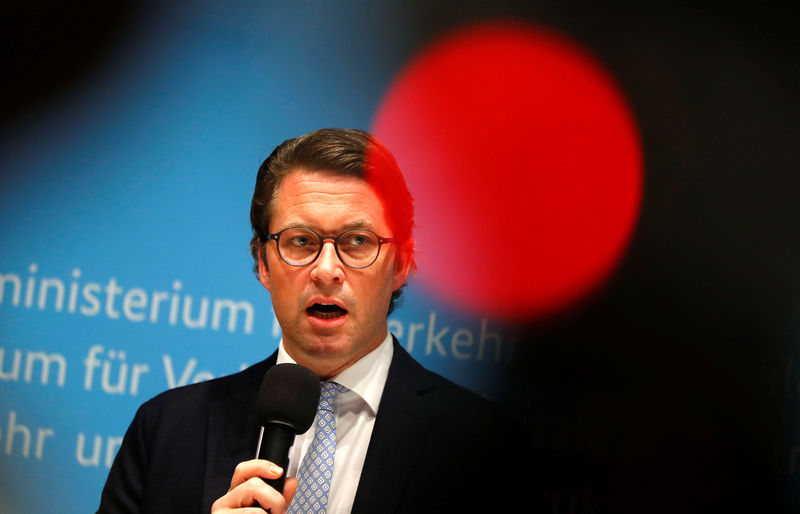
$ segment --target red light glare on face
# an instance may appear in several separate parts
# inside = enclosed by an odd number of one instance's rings
[[[539,316],[556,311],[581,298],[604,280],[622,256],[638,215],[642,186],[642,158],[636,126],[624,96],[600,64],[576,44],[550,32],[514,24],[494,23],[474,26],[454,32],[437,41],[417,55],[397,77],[376,113],[372,132],[395,154],[414,197],[417,211],[418,279],[422,286],[453,305],[476,313],[507,318]]]

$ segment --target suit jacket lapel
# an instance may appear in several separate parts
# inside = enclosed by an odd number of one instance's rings
[[[425,393],[433,387],[432,375],[410,357],[395,339],[393,357],[367,453],[352,511],[354,513],[369,513],[384,512],[399,504],[402,495],[414,473],[415,468],[421,464],[422,453],[435,411],[435,405],[426,399]]]

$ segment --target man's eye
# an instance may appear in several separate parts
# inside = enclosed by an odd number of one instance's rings
[[[362,235],[353,235],[348,238],[347,244],[351,246],[360,246],[366,244],[368,241],[367,237],[366,237]]]

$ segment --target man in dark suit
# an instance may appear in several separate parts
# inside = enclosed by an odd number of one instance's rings
[[[284,142],[271,153],[259,170],[251,207],[251,250],[260,282],[269,290],[274,310],[283,332],[277,352],[264,361],[235,375],[168,391],[145,403],[136,414],[112,467],[101,499],[100,512],[296,512],[451,512],[465,509],[497,511],[504,500],[524,498],[524,485],[509,478],[524,475],[526,438],[501,410],[472,393],[420,367],[389,333],[386,320],[414,266],[413,202],[395,160],[385,148],[367,133],[355,130],[323,129]],[[327,425],[321,410],[313,428],[295,439],[287,470],[254,458],[258,428],[254,406],[263,375],[272,365],[291,361],[311,368],[331,394]],[[274,489],[261,478],[275,478],[287,475],[283,492]],[[320,447],[324,431],[333,429],[335,446]]]

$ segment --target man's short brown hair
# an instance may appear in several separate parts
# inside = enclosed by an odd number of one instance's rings
[[[409,262],[411,271],[415,270],[413,233],[414,223],[413,200],[398,165],[390,152],[370,134],[362,130],[326,128],[317,130],[295,138],[288,139],[276,147],[259,168],[251,204],[250,216],[253,233],[250,243],[250,251],[255,263],[255,272],[258,267],[259,250],[268,240],[269,226],[279,185],[284,177],[297,169],[355,177],[367,182],[381,201],[392,236],[398,240],[398,257]],[[402,292],[402,287],[393,292],[388,314],[392,312]]]

